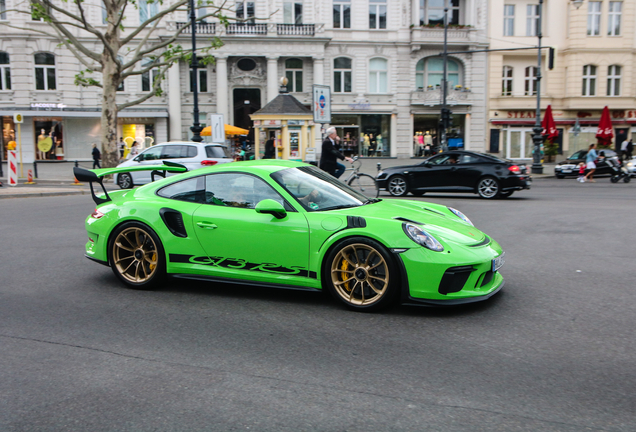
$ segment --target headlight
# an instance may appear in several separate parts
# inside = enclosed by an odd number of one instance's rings
[[[633,165],[633,163],[632,162],[628,162],[627,165],[628,167],[632,167]]]
[[[378,179],[382,178],[387,175],[386,174],[384,171],[379,171],[376,176],[377,180]]]
[[[444,249],[437,239],[420,228],[412,224],[408,223],[404,223],[403,228],[408,237],[409,237],[415,242],[431,250],[439,252],[443,251]]]
[[[474,225],[467,216],[466,216],[460,211],[456,209],[449,207],[447,207],[448,209],[465,222],[472,226],[474,226]]]

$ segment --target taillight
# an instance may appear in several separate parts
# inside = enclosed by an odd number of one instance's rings
[[[104,216],[105,215],[98,210],[96,208],[93,213],[92,212],[91,217],[98,219]]]
[[[218,161],[208,160],[203,160],[202,162],[201,160],[201,165],[206,166],[212,166],[218,163]]]
[[[516,165],[513,165],[508,168],[511,173],[516,174],[520,174],[521,172],[520,167]]]

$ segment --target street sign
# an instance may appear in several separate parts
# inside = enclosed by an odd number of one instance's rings
[[[314,122],[319,123],[331,123],[331,106],[330,87],[325,85],[313,85],[313,98],[312,109]]]
[[[18,123],[19,124],[23,123],[23,115],[20,113],[14,113],[13,117],[14,121],[14,123]]]
[[[224,118],[223,114],[208,114],[208,124],[211,128],[211,138],[213,143],[225,143],[225,135]]]
[[[581,132],[581,127],[580,125],[578,116],[577,116],[574,127],[573,127],[572,131],[575,137],[577,137]]]
[[[8,168],[8,182],[9,186],[17,186],[18,182],[17,167],[17,158],[16,151],[12,150],[8,150],[8,158],[7,162]]]

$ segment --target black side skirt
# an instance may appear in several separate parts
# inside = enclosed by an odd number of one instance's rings
[[[183,279],[199,280],[203,281],[225,283],[256,286],[270,288],[287,289],[305,291],[322,291],[321,289],[291,285],[272,283],[247,280],[210,276],[191,274],[170,274],[170,276]]]

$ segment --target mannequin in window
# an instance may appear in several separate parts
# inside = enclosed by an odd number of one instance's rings
[[[364,134],[363,139],[363,143],[362,141],[363,147],[363,156],[368,156],[370,144],[370,139],[368,134]]]
[[[379,134],[376,139],[376,156],[382,156],[383,150],[383,141],[382,136],[383,135]]]
[[[429,131],[426,131],[426,134],[425,134],[423,139],[424,143],[424,156],[428,156],[432,155],[432,150],[433,140],[432,136]]]
[[[416,131],[414,136],[413,137],[413,155],[417,157],[418,155],[419,157],[419,138],[420,132],[418,131]]]
[[[369,134],[369,143],[370,141],[369,154],[371,156],[375,156],[376,144],[376,140],[374,134]]]
[[[40,160],[44,160],[45,158],[45,152],[44,152],[41,150],[39,150],[40,146],[39,145],[41,142],[47,138],[44,127],[43,129],[42,127],[41,132],[37,139],[38,141],[38,155]]]

